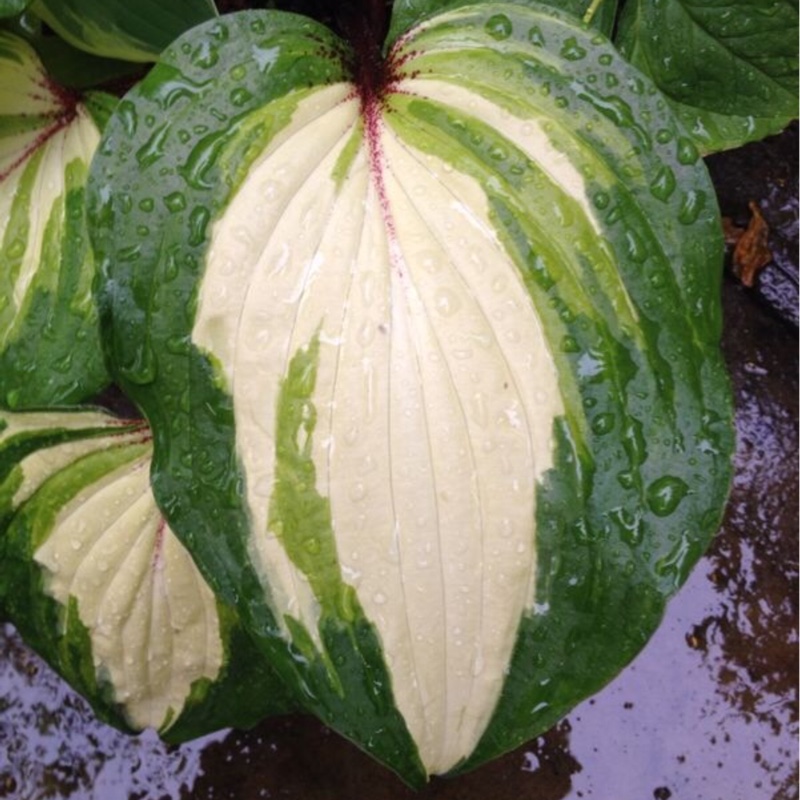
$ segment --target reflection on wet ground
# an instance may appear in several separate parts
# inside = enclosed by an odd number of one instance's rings
[[[249,732],[223,732],[180,747],[165,747],[153,734],[130,738],[97,722],[85,705],[20,643],[10,626],[0,626],[0,799],[155,800],[178,798],[328,800],[427,800],[560,800],[565,797],[607,800],[797,800],[797,738],[798,432],[797,332],[787,307],[796,306],[797,247],[796,182],[797,166],[770,154],[755,197],[751,175],[742,187],[723,187],[723,213],[736,215],[741,195],[758,200],[775,231],[776,262],[763,273],[754,292],[729,281],[725,286],[726,332],[724,345],[736,394],[738,441],[736,477],[723,529],[681,593],[670,603],[664,623],[636,661],[602,692],[583,704],[552,730],[471,774],[435,782],[417,794],[315,720],[303,717],[271,719]],[[784,136],[780,152],[797,154],[797,129]],[[770,293],[789,276],[790,288],[780,289],[782,301],[775,304]],[[725,176],[723,157],[716,157],[712,170]],[[793,201],[793,223],[783,217]],[[790,290],[795,300],[783,303]]]

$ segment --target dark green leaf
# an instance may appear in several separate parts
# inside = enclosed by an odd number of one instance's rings
[[[33,10],[61,36],[76,47],[97,55],[129,61],[152,61],[169,43],[186,30],[216,16],[216,10],[212,0],[183,0],[179,2],[166,2],[160,0],[51,0],[34,0]]]
[[[617,42],[624,55],[635,65],[650,76],[666,95],[703,152],[712,152],[733,147],[779,132],[798,114],[798,3],[789,0],[632,0],[624,6]]]
[[[15,16],[23,12],[32,1],[33,0],[0,0],[0,19]]]

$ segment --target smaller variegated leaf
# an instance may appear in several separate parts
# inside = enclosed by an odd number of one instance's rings
[[[84,101],[50,81],[32,47],[20,38],[0,30],[0,406],[23,408],[79,401],[93,394],[107,382],[92,287],[94,264],[86,223],[85,188],[89,165],[100,137],[95,106],[108,113],[114,102],[99,93]]]
[[[171,741],[181,741],[233,723],[253,724],[265,713],[287,708],[286,695],[244,634],[233,611],[217,601],[187,552],[165,523],[150,490],[151,433],[142,421],[122,421],[96,411],[54,411],[50,412],[0,412],[0,599],[5,615],[52,666],[87,697],[101,717],[122,728],[135,731],[153,727]]]

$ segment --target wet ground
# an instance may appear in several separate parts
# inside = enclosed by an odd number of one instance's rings
[[[669,608],[663,625],[636,661],[602,692],[581,705],[552,730],[499,760],[461,778],[436,781],[417,794],[310,717],[272,718],[250,732],[225,732],[176,748],[166,748],[151,734],[132,739],[95,721],[86,705],[21,644],[10,626],[0,626],[0,799],[151,800],[287,798],[293,800],[557,800],[579,798],[605,800],[795,800],[798,796],[797,720],[798,641],[797,637],[798,553],[797,128],[779,138],[712,159],[710,165],[720,193],[722,209],[741,228],[749,223],[749,201],[757,201],[770,227],[773,259],[749,290],[729,276],[723,288],[726,319],[724,347],[736,392],[738,440],[736,476],[724,526],[707,555]]]

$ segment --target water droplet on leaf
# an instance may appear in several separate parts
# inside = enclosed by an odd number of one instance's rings
[[[650,184],[650,190],[652,195],[665,203],[672,195],[676,187],[676,181],[674,173],[668,166],[665,165],[660,168]]]
[[[688,485],[680,478],[668,475],[660,478],[650,484],[647,488],[647,503],[653,513],[659,516],[668,516],[674,512],[689,490]]]
[[[574,61],[583,59],[587,54],[586,49],[580,45],[575,37],[569,37],[564,41],[559,55],[568,60]]]
[[[485,24],[484,28],[487,34],[496,40],[501,41],[510,37],[513,31],[513,25],[510,19],[504,14],[496,14],[489,18]]]

